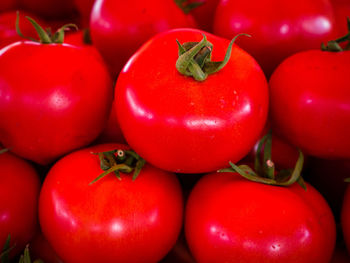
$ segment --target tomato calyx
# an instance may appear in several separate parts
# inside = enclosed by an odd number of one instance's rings
[[[176,39],[178,46],[178,50],[179,56],[176,62],[176,67],[178,72],[186,76],[190,76],[199,81],[204,81],[207,77],[209,75],[219,71],[226,65],[229,60],[231,55],[232,47],[237,38],[242,35],[250,37],[251,36],[247,34],[242,33],[236,35],[231,41],[228,47],[223,61],[211,61],[211,57],[213,46],[213,44],[209,42],[204,34],[202,34],[203,38],[200,42],[186,42],[182,44]]]
[[[304,157],[303,152],[299,150],[299,157],[295,165],[294,169],[286,169],[276,172],[275,166],[271,158],[272,135],[271,131],[267,134],[260,140],[255,158],[254,166],[254,170],[248,165],[243,164],[238,166],[231,162],[228,163],[232,167],[218,170],[218,172],[234,172],[238,173],[245,178],[252,181],[266,184],[270,185],[281,186],[289,186],[297,182],[299,183],[304,190],[306,190],[306,186],[304,181],[301,175],[302,167],[303,169]],[[261,155],[262,149],[264,149],[262,154]]]
[[[146,161],[142,158],[135,152],[131,150],[125,150],[117,149],[115,150],[96,153],[92,153],[98,155],[100,162],[100,167],[104,172],[101,174],[90,183],[90,185],[101,179],[110,173],[114,173],[117,178],[121,180],[120,172],[125,173],[129,173],[133,172],[132,180],[135,180],[138,176]]]
[[[185,14],[189,14],[192,10],[202,5],[205,2],[190,2],[187,0],[174,0],[176,4]]]
[[[323,51],[336,52],[349,51],[350,49],[350,19],[348,16],[347,21],[348,32],[346,35],[339,38],[335,40],[328,41],[327,44],[322,43],[321,46],[321,50]],[[344,48],[339,44],[346,42],[347,42],[346,46]]]
[[[14,245],[10,247],[10,245],[11,235],[9,234],[6,239],[5,243],[1,251],[0,256],[0,262],[2,263],[6,263],[10,262],[9,258],[9,254],[11,250],[15,247],[15,243]]]
[[[10,150],[7,148],[2,148],[4,149],[0,149],[0,154],[2,154],[7,152]]]
[[[62,44],[64,41],[64,34],[66,29],[73,28],[77,30],[78,30],[78,27],[74,24],[71,23],[69,24],[64,25],[60,28],[53,34],[52,33],[50,29],[44,30],[35,20],[28,16],[26,16],[26,18],[32,25],[35,29],[39,37],[39,40],[29,37],[24,36],[21,31],[20,29],[19,22],[20,16],[19,18],[19,13],[17,10],[16,26],[16,30],[18,35],[23,38],[26,39],[44,44]]]

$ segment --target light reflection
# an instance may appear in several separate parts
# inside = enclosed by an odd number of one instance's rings
[[[49,99],[49,103],[50,107],[56,111],[64,110],[68,108],[71,104],[71,103],[70,99],[66,96],[58,89],[51,94],[51,95]]]
[[[323,16],[319,16],[315,18],[313,17],[309,19],[305,19],[305,20],[302,25],[302,27],[305,31],[321,35],[322,34],[329,32],[331,28],[331,24],[327,18]]]
[[[123,232],[123,224],[117,220],[116,220],[114,221],[113,221],[110,228],[112,232],[116,233],[120,233]]]
[[[56,216],[60,218],[62,218],[72,226],[73,228],[77,226],[77,223],[73,216],[69,214],[69,213],[64,206],[63,202],[60,199],[58,195],[55,192],[52,194],[54,206]]]
[[[132,111],[135,116],[146,118],[149,120],[153,119],[153,114],[145,109],[142,108],[140,104],[140,103],[137,102],[136,97],[129,88],[126,91],[126,95],[127,101],[128,101]]]

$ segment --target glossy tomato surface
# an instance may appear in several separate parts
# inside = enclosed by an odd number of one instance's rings
[[[92,153],[126,148],[125,146],[113,145],[101,145],[80,150],[68,155],[56,163],[45,179],[40,196],[39,209],[40,223],[44,234],[60,257],[67,263],[74,262],[159,262],[175,244],[182,225],[183,207],[183,199],[180,185],[175,175],[158,169],[148,164],[143,167],[138,177],[133,182],[131,174],[121,173],[121,181],[112,173],[91,185],[90,184],[95,178],[103,172],[98,155]]]
[[[348,77],[350,74],[350,52],[325,52],[317,50],[312,50],[299,53],[285,60],[275,71],[270,80],[271,117],[273,130],[294,145],[301,148],[306,153],[315,156],[325,158],[350,158],[350,142],[349,138],[350,130],[350,91],[348,83]]]
[[[299,0],[295,1],[283,0],[267,0],[263,1],[259,0],[244,1],[232,0],[221,0],[216,10],[214,21],[214,33],[223,37],[231,38],[238,33],[246,33],[252,35],[252,39],[239,39],[237,44],[254,56],[262,67],[267,76],[270,76],[274,69],[287,57],[299,51],[320,47],[321,42],[332,39],[335,32],[335,20],[332,7],[328,0]]]
[[[21,252],[37,231],[38,223],[37,213],[38,209],[38,202],[40,187],[40,181],[37,173],[33,167],[26,161],[10,153],[2,153],[0,156],[0,236],[0,248],[3,248],[8,235],[10,235],[10,247],[16,244],[11,253],[13,256]]]
[[[334,10],[336,20],[336,24],[339,36],[340,35],[345,35],[349,30],[347,26],[347,20],[348,16],[350,19],[350,1],[346,0],[331,0],[332,5]]]
[[[335,223],[330,209],[324,199],[311,185],[307,184],[307,191],[297,184],[285,188],[257,183],[249,181],[235,173],[214,173],[205,176],[197,183],[189,197],[186,208],[185,225],[185,231],[190,250],[198,262],[242,262],[247,263],[252,262],[291,262],[308,263],[313,262],[328,263],[331,258],[335,243]]]
[[[101,57],[97,57],[96,53],[91,53],[88,49],[64,44],[41,44],[34,42],[27,41],[25,42],[17,42],[0,51],[0,141],[13,152],[23,157],[41,164],[46,164],[52,162],[60,156],[92,142],[102,130],[107,119],[111,105],[113,89],[109,73],[104,64]]]
[[[184,173],[198,173],[212,171],[226,166],[229,160],[237,161],[247,154],[258,138],[265,124],[268,106],[268,99],[267,82],[260,68],[253,58],[237,46],[233,45],[231,57],[225,67],[218,72],[208,76],[206,80],[201,82],[179,73],[175,66],[178,55],[178,47],[176,43],[176,38],[181,43],[192,41],[200,41],[204,33],[213,45],[213,61],[222,61],[230,41],[195,29],[178,29],[159,34],[145,44],[128,62],[119,76],[115,89],[116,111],[118,120],[126,140],[133,149],[149,162],[162,169]]]
[[[153,0],[151,5],[148,1],[136,0],[127,1],[121,0],[96,0],[93,7],[90,19],[90,25],[92,40],[103,56],[106,60],[115,76],[118,74],[128,59],[143,43],[156,34],[174,28],[187,27],[191,27],[195,26],[193,18],[189,15],[184,14],[182,10],[177,6],[173,0]]]

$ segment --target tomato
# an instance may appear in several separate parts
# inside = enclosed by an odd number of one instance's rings
[[[340,35],[345,35],[348,31],[346,20],[347,22],[347,17],[349,17],[350,19],[350,1],[346,0],[331,0],[332,6],[333,6],[336,20],[336,25]]]
[[[113,73],[116,76],[129,58],[142,44],[154,35],[172,28],[185,27],[193,27],[194,23],[193,18],[189,15],[185,15],[181,9],[176,6],[174,0],[153,0],[151,5],[148,1],[132,0],[133,1],[114,0],[96,0],[93,7],[90,20],[90,25],[92,40],[94,44],[105,58]]]
[[[331,258],[335,243],[335,224],[332,213],[324,199],[311,185],[307,184],[307,191],[297,184],[286,187],[279,187],[248,181],[236,173],[213,173],[204,176],[194,188],[189,197],[185,212],[185,228],[186,238],[190,249],[197,262],[270,262],[292,262],[307,263],[311,262],[328,263]]]
[[[12,251],[12,256],[22,252],[25,246],[31,239],[34,235],[38,226],[37,211],[40,186],[40,181],[37,173],[33,167],[26,161],[8,152],[0,154],[0,240],[0,248],[2,249],[9,234],[10,234],[10,247],[16,244]]]
[[[229,41],[196,29],[178,29],[168,31],[156,36],[146,43],[128,62],[119,76],[115,88],[116,111],[120,126],[127,141],[131,147],[150,163],[163,169],[183,173],[201,173],[215,170],[226,166],[229,160],[236,161],[244,157],[254,145],[264,126],[266,118],[268,105],[268,95],[266,79],[259,66],[251,56],[235,45],[232,48],[231,57],[225,67],[218,72],[208,76],[205,81],[196,81],[191,77],[180,74],[175,67],[178,56],[178,47],[176,43],[177,38],[181,43],[191,41],[200,41],[204,33],[213,45],[213,62],[224,58]]]
[[[349,138],[350,130],[350,90],[348,87],[348,77],[350,74],[350,52],[326,52],[319,50],[311,50],[298,53],[288,58],[279,66],[271,77],[270,82],[271,115],[272,127],[280,136],[303,150],[307,154],[327,159],[332,158],[350,158],[350,142]]]
[[[0,140],[6,148],[10,148],[12,152],[40,164],[49,164],[59,157],[73,150],[91,143],[101,132],[107,120],[111,105],[113,92],[111,79],[102,58],[85,48],[64,44],[41,44],[29,41],[15,43],[5,48],[0,51]]]
[[[237,43],[255,57],[268,77],[269,77],[275,68],[287,57],[297,52],[314,48],[318,48],[323,41],[329,40],[334,37],[335,30],[334,26],[335,22],[332,7],[328,0],[300,0],[296,1],[282,0],[267,0],[263,1],[257,0],[246,1],[222,0],[217,7],[214,22],[214,33],[220,36],[228,38],[232,38],[235,34],[244,32],[252,35],[252,39],[239,39]]]
[[[73,1],[76,6],[76,7],[78,10],[80,15],[83,22],[82,22],[84,27],[89,27],[90,16],[92,8],[94,4],[95,0],[75,0]]]
[[[2,12],[14,9],[14,7],[15,9],[17,4],[15,0],[1,0],[0,5],[0,12]]]
[[[16,26],[15,26],[17,15],[17,11],[8,11],[6,12],[0,13],[0,48],[4,47],[8,45],[17,41],[24,40],[16,31]],[[36,20],[40,24],[44,25],[43,21],[35,15],[28,12],[20,11],[19,14],[19,23],[22,34],[28,37],[34,38],[38,36],[35,30],[28,20],[24,17],[28,16]]]
[[[197,7],[190,11],[190,13],[194,18],[197,23],[199,28],[206,31],[211,32],[213,31],[213,24],[215,12],[217,6],[220,1],[218,0],[192,0],[188,2],[191,3],[201,3],[201,5],[197,6]]]
[[[133,180],[130,174],[120,173],[120,181],[113,173],[94,183],[89,184],[103,172],[98,155],[92,153],[103,152],[118,149],[127,149],[125,145],[109,144],[82,149],[66,156],[57,162],[49,172],[43,184],[39,202],[39,217],[43,233],[59,256],[66,262],[157,262],[165,256],[175,244],[182,225],[183,207],[183,199],[180,185],[175,175],[161,170],[147,164],[142,168],[137,178]]]
[[[45,18],[49,19],[53,19],[64,18],[70,16],[74,16],[75,8],[74,1],[68,0],[17,0],[17,3],[20,8],[36,14]]]

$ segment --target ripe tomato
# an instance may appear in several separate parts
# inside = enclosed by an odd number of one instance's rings
[[[221,0],[217,7],[214,22],[214,33],[222,37],[231,38],[238,33],[247,33],[252,35],[252,40],[242,38],[236,43],[255,57],[268,77],[269,77],[278,64],[287,57],[299,51],[319,47],[321,42],[332,39],[335,31],[334,26],[335,21],[333,11],[329,0],[300,0],[296,1],[282,0],[267,0],[263,1],[259,0],[244,1],[230,0]]]
[[[266,118],[268,105],[268,95],[266,79],[260,68],[253,58],[237,46],[233,45],[231,56],[226,66],[203,81],[197,81],[190,77],[180,74],[175,67],[178,56],[178,47],[176,43],[177,38],[181,43],[191,41],[200,41],[203,37],[204,31],[192,29],[178,29],[165,32],[156,36],[146,43],[128,62],[118,77],[115,90],[116,110],[118,120],[126,140],[132,148],[148,161],[156,166],[166,170],[184,173],[201,173],[215,170],[226,166],[229,160],[236,162],[247,154],[258,138],[264,126]],[[210,42],[214,45],[212,57],[214,62],[224,58],[229,41],[210,34],[206,34]]]
[[[199,28],[206,31],[211,32],[213,31],[213,24],[215,11],[217,6],[219,2],[219,0],[190,0],[189,3],[201,3],[201,5],[197,7],[190,11],[190,13],[194,18],[197,23]]]
[[[55,19],[68,17],[74,15],[75,9],[74,2],[70,0],[17,0],[17,3],[20,8],[36,14],[42,17],[49,19]]]
[[[176,6],[174,0],[153,0],[151,5],[149,2],[140,0],[131,0],[127,1],[121,0],[96,0],[93,7],[90,20],[90,25],[92,40],[94,44],[99,50],[107,62],[115,76],[117,75],[131,55],[147,40],[157,33],[165,31],[172,28],[185,27],[194,27],[194,19],[189,15],[185,15],[181,9]]]
[[[1,0],[0,5],[0,12],[2,12],[14,9],[15,7],[16,9],[17,2],[14,0]]]
[[[166,255],[175,244],[182,225],[183,205],[183,199],[180,185],[175,175],[145,164],[137,178],[133,180],[130,175],[120,172],[121,181],[113,173],[92,184],[88,184],[102,173],[99,157],[94,153],[126,148],[125,146],[114,144],[96,146],[80,150],[66,156],[55,164],[48,174],[43,184],[39,202],[39,217],[43,233],[57,253],[66,262],[157,262]]]
[[[348,77],[350,74],[350,52],[326,52],[318,50],[311,50],[298,53],[288,58],[279,66],[271,77],[270,82],[271,117],[273,130],[278,132],[280,136],[303,150],[307,154],[323,158],[350,158],[350,142],[349,138],[350,130],[350,91],[348,83]]]
[[[190,249],[197,262],[257,262],[261,263],[268,262],[329,263],[335,244],[335,223],[330,209],[324,199],[312,186],[307,184],[307,191],[297,184],[286,187],[279,187],[248,181],[236,173],[212,173],[203,177],[194,188],[188,200],[185,212],[185,228],[186,238]]]
[[[348,253],[350,253],[350,186],[347,186],[347,187],[343,201],[341,215],[341,223],[343,235],[347,249]]]
[[[16,154],[41,164],[46,164],[75,149],[91,143],[101,132],[107,120],[112,100],[113,89],[111,80],[107,69],[101,57],[85,48],[64,44],[41,44],[29,41],[15,43],[3,49],[0,54],[0,140],[5,147],[9,148]]]
[[[88,27],[89,27],[90,16],[93,5],[95,1],[96,0],[75,0],[73,1],[77,8],[81,17],[83,26],[87,28]]]
[[[336,21],[336,25],[340,35],[345,35],[348,31],[346,20],[347,22],[347,17],[349,17],[350,19],[350,1],[346,0],[331,0],[332,5],[334,10]]]
[[[10,247],[16,244],[11,253],[13,256],[23,251],[25,245],[29,242],[36,232],[38,226],[37,211],[38,202],[40,187],[40,181],[36,171],[31,165],[22,159],[10,153],[2,153],[0,156],[0,236],[0,250],[4,247],[5,241],[10,233]]]
[[[0,48],[4,47],[8,45],[17,41],[23,40],[23,38],[19,36],[16,30],[16,26],[15,26],[17,15],[17,11],[9,11],[0,13]],[[30,23],[24,16],[28,16],[32,18],[42,25],[46,26],[42,20],[33,14],[28,12],[20,11],[19,14],[19,23],[21,31],[23,35],[34,38],[38,36],[34,28]]]

